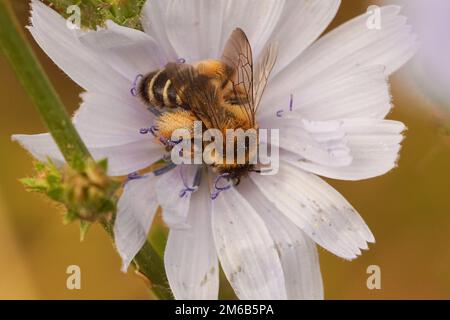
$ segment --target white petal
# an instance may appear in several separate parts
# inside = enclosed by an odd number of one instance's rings
[[[359,65],[382,65],[386,67],[386,74],[390,74],[395,71],[412,57],[415,53],[417,44],[415,35],[411,31],[411,27],[407,24],[407,19],[399,14],[401,8],[397,6],[386,6],[381,8],[381,13],[382,22],[381,29],[376,29],[372,30],[366,25],[370,15],[364,14],[349,21],[327,34],[310,47],[302,56],[302,66],[308,65],[310,61],[303,61],[311,59],[317,63],[314,66],[314,74],[329,68],[342,71],[347,70],[352,66]]]
[[[383,119],[391,109],[391,98],[388,80],[385,74],[385,67],[381,66],[373,66],[365,67],[355,66],[350,70],[341,74],[325,73],[295,90],[291,92],[293,96],[293,112],[287,112],[290,101],[289,92],[277,97],[273,96],[272,97],[279,100],[265,101],[265,105],[261,107],[261,119],[268,121],[274,118],[279,110],[284,110],[283,117],[288,117],[292,114],[313,120],[327,120],[349,118],[358,118],[363,117]]]
[[[153,123],[153,115],[147,111],[138,99],[131,96],[114,97],[106,94],[90,93],[84,93],[83,102],[74,117],[74,124],[95,159],[108,158],[109,174],[114,175],[125,175],[147,167],[161,158],[164,152],[163,147],[156,143],[152,135],[144,135],[140,133],[140,128],[149,128]]]
[[[120,145],[139,141],[145,144],[151,142],[153,136],[141,134],[140,130],[144,128],[148,128],[153,125],[154,117],[141,103],[139,99],[129,96],[124,96],[120,98],[106,94],[92,93],[89,92],[82,94],[83,102],[74,117],[73,121],[76,127],[86,144],[92,147],[104,147]]]
[[[406,18],[399,15],[400,8],[396,6],[381,7],[382,26],[380,30],[372,30],[367,27],[367,23],[369,16],[365,14],[351,20],[327,34],[307,49],[293,62],[272,80],[266,94],[266,101],[269,105],[280,102],[280,94],[299,93],[304,86],[314,81],[320,82],[323,77],[332,74],[344,74],[356,66],[382,65],[386,68],[385,73],[389,75],[405,63],[415,54],[417,46],[416,37],[411,32],[411,27],[406,25]],[[286,85],[294,86],[290,92],[286,92]],[[285,95],[284,99],[289,99]]]
[[[374,242],[373,236],[365,223],[352,206],[334,189],[318,177],[282,161],[278,174],[273,176],[263,176],[256,174],[250,176],[264,195],[283,213],[317,243],[326,249],[339,256],[346,259],[353,259],[362,253],[360,249],[368,249],[367,242]]]
[[[252,46],[253,55],[257,57],[266,44],[268,40],[273,32],[275,27],[282,17],[283,10],[285,5],[285,0],[232,0],[228,1],[224,1],[226,5],[225,14],[223,19],[221,43],[221,51],[233,30],[238,27],[244,30]]]
[[[183,58],[190,62],[211,58],[219,58],[228,38],[233,30],[238,27],[242,28],[246,33],[252,45],[254,54],[256,57],[267,41],[279,19],[284,6],[284,0],[249,0],[245,1],[235,0],[226,1],[220,0],[212,2],[207,0],[192,1],[188,0],[169,0],[162,11],[163,23],[166,27],[167,36],[178,56]]]
[[[102,29],[95,32],[89,32],[84,35],[80,36],[81,43],[100,55],[103,59],[132,83],[136,78],[140,74],[144,75],[150,72],[158,69],[165,65],[167,61],[158,46],[158,43],[145,33],[137,30],[120,26],[111,21],[107,21],[107,29]]]
[[[108,174],[112,176],[120,176],[129,174],[146,168],[156,161],[162,158],[161,152],[161,147],[152,142],[144,143],[140,141],[121,145],[106,147],[91,147],[87,145],[95,160],[108,159]]]
[[[160,147],[156,144],[152,142],[148,143],[138,141],[120,145],[104,146],[103,147],[87,146],[95,160],[99,160],[108,159],[108,174],[112,176],[120,176],[129,174],[145,168],[160,158],[161,158]],[[41,161],[45,161],[49,157],[54,160],[57,164],[63,164],[64,160],[56,144],[50,134],[46,134],[28,135],[14,135],[11,139],[17,141],[37,159]]]
[[[214,300],[218,298],[219,280],[219,269],[217,256],[212,235],[211,222],[211,200],[206,182],[200,185],[200,190],[192,195],[191,203],[187,223],[192,227],[184,230],[171,229],[169,235],[164,257],[166,271],[170,286],[176,299],[180,299],[201,300],[205,299]]]
[[[166,20],[167,8],[170,1],[164,0],[151,0],[146,2],[142,9],[141,16],[141,21],[144,31],[148,34],[154,39],[158,42],[159,46],[165,54],[166,58],[170,61],[174,61],[178,58],[176,53],[169,39],[167,33]]]
[[[304,119],[284,117],[285,118],[276,118],[272,121],[261,121],[260,124],[263,128],[274,129],[278,129],[280,138],[278,145],[272,143],[272,147],[279,147],[295,154],[297,158],[305,162],[335,167],[339,167],[348,166],[352,161],[352,157],[345,138],[345,132],[342,127],[342,121],[311,121]],[[261,135],[261,141],[267,143],[267,136]]]
[[[282,267],[274,243],[264,222],[250,204],[233,188],[232,188],[220,194],[213,202],[213,213],[212,222],[215,244],[222,267],[237,296],[241,299],[286,299],[286,292]]]
[[[20,143],[22,147],[32,154],[33,157],[40,161],[45,162],[49,158],[53,161],[59,166],[64,164],[65,160],[58,147],[49,133],[43,133],[45,134],[25,135],[20,134],[12,136],[12,140]]]
[[[274,240],[283,268],[288,299],[324,299],[323,286],[318,255],[315,243],[287,218],[280,212],[275,207],[257,188],[248,178],[239,185],[238,189],[260,215],[266,224],[270,233]]]
[[[197,173],[199,169],[197,165],[181,165],[176,167],[176,168],[161,176],[157,184],[157,191],[158,201],[162,208],[162,213],[164,221],[170,228],[185,228],[189,227],[187,220],[187,218],[191,201],[192,191],[186,190],[187,189],[195,189],[194,182]]]
[[[167,16],[165,21],[168,37],[179,57],[182,57],[191,63],[200,60],[210,58],[217,58],[219,53],[220,47],[222,24],[222,20],[224,16],[225,2],[220,0],[219,1],[199,0],[194,1],[188,0],[169,0],[167,6]]]
[[[155,191],[155,185],[156,177],[149,175],[136,180],[129,180],[124,188],[124,192],[119,200],[118,205],[117,214],[114,226],[114,232],[115,244],[123,262],[122,272],[126,272],[130,263],[146,241],[147,235],[158,207]]]
[[[400,122],[387,120],[365,119],[353,119],[349,120],[342,120],[342,128],[346,134],[346,142],[353,160],[350,165],[338,168],[330,166],[319,165],[301,160],[291,155],[286,156],[294,161],[293,163],[303,169],[326,177],[344,180],[356,180],[367,179],[382,175],[390,171],[396,166],[403,137],[402,133],[405,129],[404,124]]]
[[[304,51],[311,43],[317,39],[333,19],[340,5],[340,0],[287,0],[282,13],[281,18],[268,42],[277,41],[279,46],[279,52],[277,62],[272,73],[274,75],[280,71]]]
[[[129,89],[130,83],[112,67],[102,60],[102,57],[93,52],[87,48],[79,41],[78,36],[83,33],[82,31],[69,29],[66,24],[66,20],[53,10],[39,1],[32,0],[32,15],[31,19],[32,25],[29,29],[35,40],[46,53],[69,77],[86,90],[90,90],[102,92],[121,93],[126,93]]]

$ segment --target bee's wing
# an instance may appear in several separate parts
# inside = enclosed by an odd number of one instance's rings
[[[271,43],[265,50],[258,61],[255,73],[254,94],[254,107],[256,111],[261,101],[262,96],[267,85],[270,74],[275,64],[277,58],[278,50],[278,43]]]
[[[189,106],[190,110],[201,120],[207,125],[209,124],[215,128],[221,129],[221,124],[223,124],[226,116],[223,108],[220,108],[220,97],[218,88],[206,77],[199,74],[197,70],[192,65],[185,64],[170,63],[166,65],[166,70],[174,88],[184,105]]]
[[[253,68],[252,50],[248,38],[242,29],[237,28],[232,33],[225,46],[221,60],[234,69],[235,73],[233,81],[234,93],[239,102],[239,105],[243,108],[248,120],[251,124],[255,124],[255,114],[256,110],[254,101]]]

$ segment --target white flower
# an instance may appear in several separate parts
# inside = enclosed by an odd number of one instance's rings
[[[340,0],[217,0],[151,0],[144,6],[142,20],[145,33],[108,22],[106,29],[88,32],[68,29],[63,18],[40,2],[33,0],[31,34],[53,61],[84,89],[83,102],[73,121],[91,152],[96,159],[108,158],[110,175],[126,175],[145,168],[163,156],[164,148],[138,131],[153,122],[154,117],[130,91],[137,76],[161,68],[168,62],[183,58],[188,62],[219,57],[225,42],[233,29],[240,26],[248,35],[256,57],[268,41],[279,41],[279,57],[256,118],[261,128],[280,128],[281,168],[276,176],[264,176],[253,173],[238,186],[222,193],[212,202],[208,183],[204,180],[196,192],[178,196],[185,185],[192,185],[196,170],[188,166],[179,167],[160,176],[151,174],[129,181],[121,198],[115,228],[116,243],[126,268],[145,240],[158,205],[162,204],[165,220],[172,225],[165,253],[165,264],[170,285],[177,299],[217,299],[219,283],[218,261],[240,299],[323,299],[323,290],[315,242],[344,259],[355,259],[375,238],[354,208],[336,191],[316,175],[345,180],[361,180],[384,174],[395,167],[404,128],[402,123],[383,119],[392,108],[387,77],[405,63],[415,53],[416,41],[398,7],[389,6],[381,8],[382,26],[381,30],[369,30],[366,25],[367,15],[357,17],[317,40],[335,15],[340,4]],[[43,160],[47,155],[63,163],[63,159],[49,134],[19,135],[14,137],[37,158]],[[285,111],[281,118],[275,116],[280,109],[288,109],[291,94],[294,99],[292,112]]]

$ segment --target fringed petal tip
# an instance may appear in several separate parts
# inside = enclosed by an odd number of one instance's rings
[[[122,261],[121,272],[123,273],[127,273],[128,271],[128,269],[132,261],[132,260],[125,258],[122,257]]]
[[[49,133],[45,133],[43,134],[36,134],[32,135],[20,134],[12,135],[11,138],[12,142],[17,142],[26,150],[36,159],[40,161],[46,161],[49,157],[57,166],[64,164],[65,162],[64,158],[58,147]]]

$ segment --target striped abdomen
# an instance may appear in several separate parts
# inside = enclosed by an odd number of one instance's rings
[[[144,100],[150,104],[155,107],[162,108],[166,107],[171,108],[183,107],[180,97],[177,94],[174,87],[171,82],[165,69],[161,69],[151,73],[144,78],[141,83],[139,89],[140,95]]]

